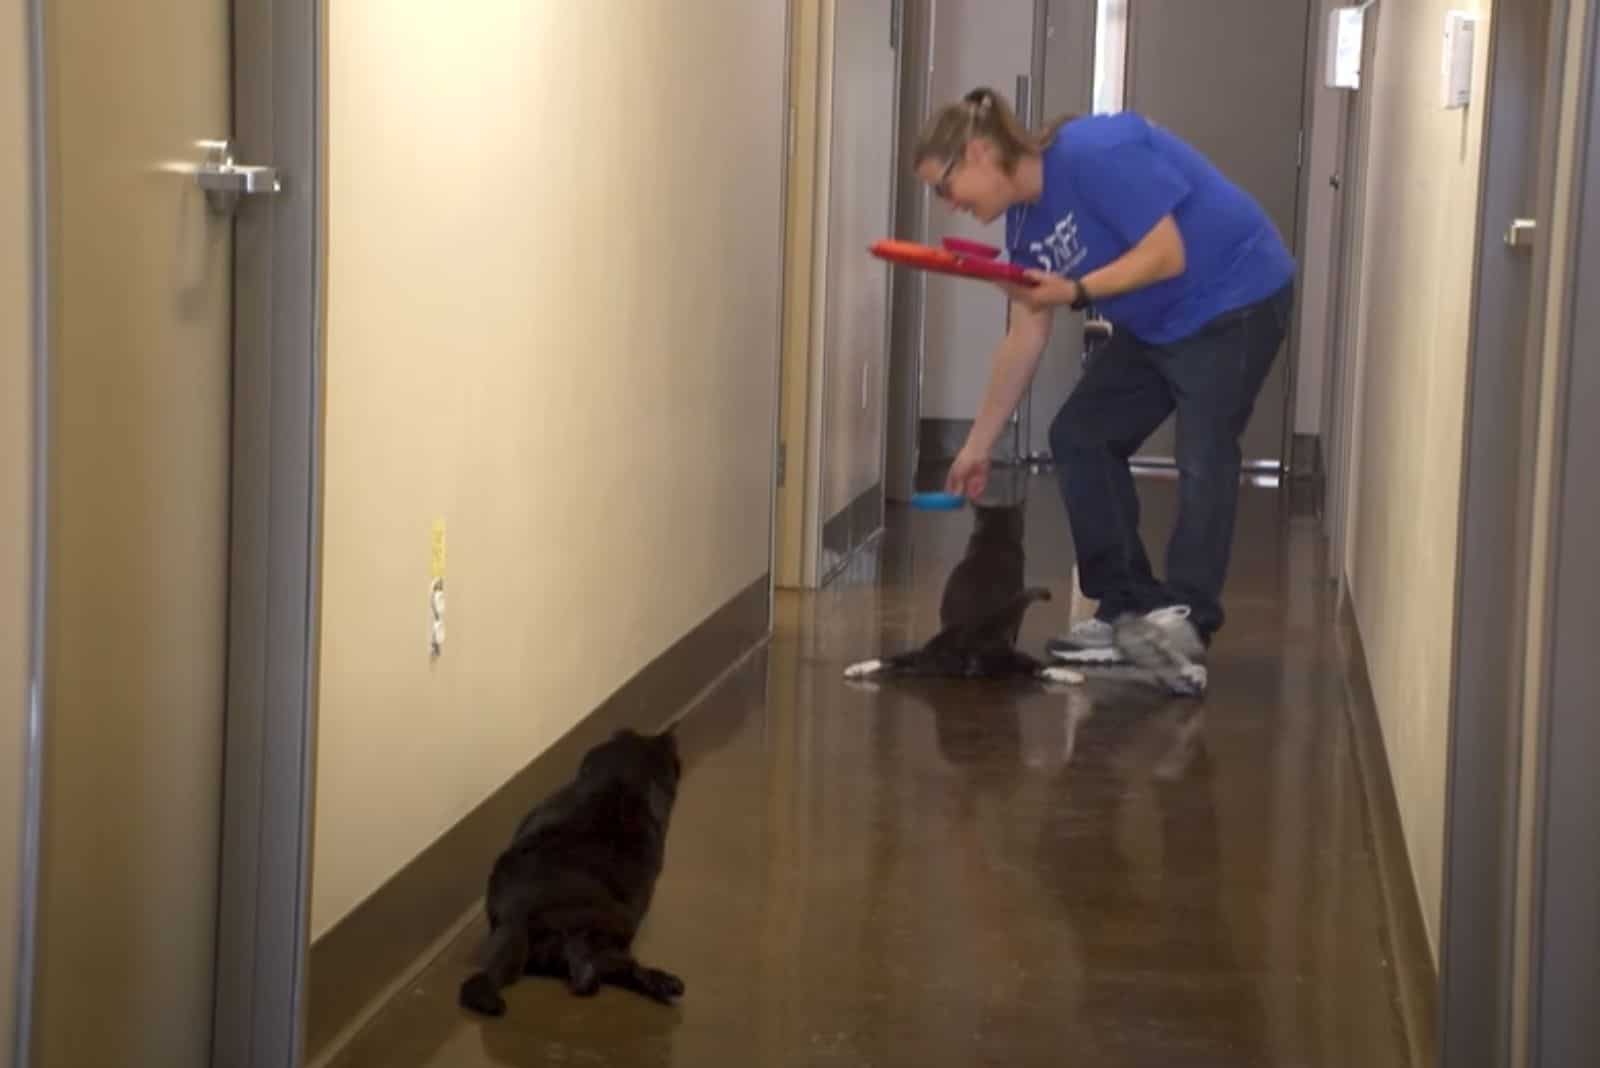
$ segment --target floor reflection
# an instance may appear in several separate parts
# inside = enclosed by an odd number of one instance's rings
[[[889,533],[827,593],[781,598],[775,640],[690,713],[679,731],[688,764],[664,874],[638,953],[686,978],[688,994],[676,1009],[613,991],[579,1001],[554,983],[522,982],[508,991],[509,1016],[486,1022],[459,1013],[452,997],[478,933],[464,935],[336,1061],[342,1068],[554,1064],[650,1066],[1230,1065],[1404,1065],[1372,857],[1346,727],[1330,611],[1309,533],[1290,522],[1275,491],[1245,489],[1240,512],[1240,549],[1229,592],[1231,621],[1212,656],[1212,691],[1205,704],[1167,701],[1135,677],[1105,677],[1066,691],[1029,684],[895,679],[870,690],[845,685],[842,667],[880,650],[911,647],[936,630],[940,588],[965,539],[969,515],[892,511]],[[1021,644],[1035,651],[1065,620],[1072,551],[1058,501],[1043,479],[1029,487],[1029,579],[1051,586],[1057,599],[1029,614]],[[1171,520],[1171,483],[1143,483],[1146,522],[1157,537]]]

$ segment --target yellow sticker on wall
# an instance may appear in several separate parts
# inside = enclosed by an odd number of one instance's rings
[[[446,543],[445,524],[442,519],[438,519],[433,522],[431,532],[431,577],[436,580],[444,578],[446,567]]]

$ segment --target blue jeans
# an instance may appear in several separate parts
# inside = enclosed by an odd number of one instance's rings
[[[1170,345],[1151,345],[1120,331],[1089,358],[1084,374],[1051,425],[1050,440],[1060,486],[1075,543],[1082,592],[1100,602],[1097,615],[1106,621],[1171,605],[1188,605],[1191,621],[1206,640],[1224,624],[1221,596],[1231,552],[1242,460],[1240,442],[1260,390],[1286,334],[1293,305],[1293,284],[1272,298],[1220,316],[1194,336]],[[1179,516],[1168,546],[1165,583],[1155,578],[1139,532],[1139,502],[1128,460],[1175,410],[1177,415],[1176,459],[1179,473]]]

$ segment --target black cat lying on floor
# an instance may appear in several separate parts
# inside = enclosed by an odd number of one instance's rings
[[[1006,506],[974,505],[974,526],[964,554],[947,579],[940,606],[941,631],[920,649],[890,657],[863,661],[846,668],[845,677],[856,680],[884,675],[933,676],[993,679],[1029,677],[1057,683],[1079,683],[1084,676],[1063,666],[1048,667],[1015,647],[1024,615],[1032,603],[1051,599],[1048,589],[1024,587],[1024,502]]]
[[[509,848],[496,860],[488,883],[487,908],[490,932],[483,969],[465,980],[460,989],[460,1005],[486,1015],[501,1016],[507,1007],[499,992],[523,974],[565,979],[574,995],[593,995],[603,983],[625,988],[665,1003],[683,994],[685,984],[670,973],[640,965],[631,954],[631,944],[646,913],[663,863],[667,830],[681,772],[675,736],[669,731],[651,737],[624,730],[586,753],[575,780],[538,805],[522,821]]]

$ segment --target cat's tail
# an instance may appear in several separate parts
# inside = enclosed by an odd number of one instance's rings
[[[845,669],[844,674],[845,679],[861,680],[879,676],[903,673],[914,666],[921,651],[913,651],[895,656],[869,659],[852,664]]]
[[[526,918],[517,916],[506,918],[493,929],[490,935],[483,969],[468,977],[460,986],[459,1001],[463,1008],[488,1016],[498,1017],[506,1012],[506,1003],[499,991],[516,981],[526,964],[529,950]]]

